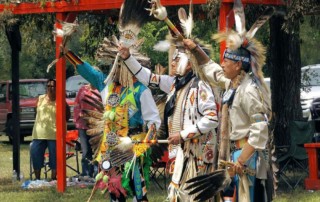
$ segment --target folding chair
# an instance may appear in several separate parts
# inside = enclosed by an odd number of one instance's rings
[[[163,155],[159,161],[157,162],[153,162],[151,166],[150,177],[155,184],[162,190],[166,188],[166,172],[167,164],[169,160],[168,153],[168,151],[165,151]],[[159,180],[162,178],[163,181],[164,179],[164,187],[162,186],[161,185],[158,180]]]
[[[279,177],[287,184],[289,188],[294,189],[297,187],[304,177],[304,174],[308,175],[308,161],[307,163],[308,156],[304,147],[303,148],[303,144],[311,142],[314,134],[314,122],[300,121],[292,121],[289,125],[289,130],[291,141],[288,147],[288,151],[284,153],[277,159],[280,169],[278,173]]]
[[[81,145],[79,141],[78,140],[79,136],[78,135],[78,130],[68,130],[66,136],[66,148],[67,146],[66,153],[66,160],[67,162],[69,158],[70,159],[74,157],[76,158],[76,168],[74,168],[68,164],[66,166],[70,169],[77,173],[78,176],[80,174],[79,163],[79,151],[81,151]],[[74,152],[70,150],[74,148]]]
[[[73,171],[77,173],[78,176],[80,174],[79,163],[79,159],[78,154],[80,150],[81,152],[81,145],[79,141],[78,143],[78,131],[76,130],[71,130],[66,132],[66,158],[67,164],[66,166]],[[45,153],[44,155],[45,159],[44,164],[44,171],[45,179],[47,179],[47,174],[51,169],[47,166],[49,166],[49,153]],[[33,170],[31,154],[30,155],[30,180],[34,179],[32,177],[32,176],[34,172]],[[69,164],[68,165],[68,160],[74,157],[75,157],[76,161],[76,166],[75,168]],[[30,149],[31,147],[32,141],[30,144]],[[70,150],[73,149],[74,149],[74,151]]]

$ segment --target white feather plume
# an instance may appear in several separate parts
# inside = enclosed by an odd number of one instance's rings
[[[178,14],[181,26],[184,32],[185,37],[190,38],[191,38],[193,26],[194,26],[193,17],[193,11],[192,0],[190,2],[189,12],[189,16],[188,17],[184,8],[180,8],[178,11]]]
[[[132,149],[133,147],[133,143],[130,137],[120,137],[119,140],[120,138],[120,142],[116,147],[116,148],[124,152],[125,152]]]
[[[184,32],[184,35],[188,38],[192,37],[191,36],[192,28],[193,28],[193,24],[192,13],[191,16],[187,17],[186,11],[182,8],[181,7],[178,11],[179,18],[181,26]]]
[[[246,34],[245,23],[245,16],[243,6],[241,0],[235,0],[234,3],[234,8],[233,6],[235,22],[236,30],[241,36],[244,36],[245,32]]]
[[[235,50],[242,46],[243,41],[242,37],[237,33],[235,32],[233,32],[229,34],[226,40],[227,47],[233,50]]]
[[[169,50],[170,46],[170,42],[166,40],[162,41],[160,41],[156,44],[154,45],[153,49],[156,51],[163,52],[167,52]]]

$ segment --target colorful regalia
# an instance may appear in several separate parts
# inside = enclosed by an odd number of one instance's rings
[[[178,134],[181,139],[181,143],[177,145],[169,145],[169,158],[175,158],[173,166],[172,179],[168,189],[168,201],[193,201],[195,196],[188,196],[184,189],[186,184],[184,183],[189,179],[199,175],[211,172],[215,169],[216,152],[217,148],[216,143],[216,127],[218,126],[217,109],[213,93],[209,85],[205,82],[200,80],[193,68],[195,64],[191,58],[191,54],[181,45],[181,40],[173,39],[171,46],[172,51],[169,51],[169,58],[172,58],[171,70],[176,67],[175,76],[153,74],[149,69],[142,66],[132,55],[124,61],[126,65],[139,81],[153,88],[159,88],[168,95],[164,112],[164,123],[166,126],[166,130],[169,137]],[[179,13],[183,13],[184,19],[186,15],[184,10],[179,9]]]
[[[200,66],[200,68],[211,84],[227,88],[222,100],[222,113],[219,156],[220,164],[221,169],[238,165],[242,167],[243,174],[236,174],[231,180],[227,172],[223,173],[223,182],[218,186],[217,179],[222,176],[215,172],[205,176],[201,176],[188,181],[190,193],[197,194],[197,200],[204,200],[224,189],[224,197],[233,197],[234,189],[236,189],[236,196],[238,201],[268,201],[272,200],[272,180],[271,167],[268,162],[267,147],[269,137],[268,128],[268,122],[271,110],[270,91],[264,82],[263,77],[262,68],[265,62],[265,49],[261,43],[253,38],[256,32],[273,14],[273,9],[269,8],[264,13],[253,25],[251,29],[247,32],[245,28],[245,18],[241,1],[235,0],[234,7],[234,13],[236,25],[236,32],[231,30],[227,30],[214,35],[213,37],[217,42],[221,42],[225,41],[227,48],[224,54],[224,60],[221,65],[225,68],[224,75],[228,75],[232,77],[230,82],[223,76],[221,67],[210,60]],[[239,70],[234,66],[240,63],[241,67]],[[239,71],[239,75],[232,75],[236,72]],[[195,52],[195,57],[199,54]]]
[[[150,144],[144,143],[156,139],[156,131],[160,125],[160,119],[158,110],[150,90],[140,82],[136,80],[132,74],[124,64],[117,53],[117,48],[120,43],[126,45],[139,58],[141,62],[149,62],[149,58],[141,54],[137,51],[142,42],[136,38],[141,26],[146,19],[141,15],[145,14],[148,15],[145,10],[147,6],[148,2],[144,0],[138,1],[125,0],[120,11],[119,22],[120,39],[119,40],[114,36],[110,39],[105,38],[98,48],[96,58],[107,65],[111,65],[112,68],[107,76],[82,60],[70,51],[66,53],[66,57],[76,68],[79,74],[87,80],[101,93],[102,103],[96,100],[89,100],[87,101],[98,108],[98,112],[87,110],[82,112],[90,127],[87,134],[92,136],[90,142],[94,151],[94,161],[99,163],[100,171],[96,178],[96,183],[94,190],[98,188],[109,191],[112,201],[125,201],[128,196],[133,196],[135,201],[147,201],[147,187],[149,180],[149,175],[151,163],[151,155]]]

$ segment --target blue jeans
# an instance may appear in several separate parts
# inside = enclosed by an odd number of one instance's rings
[[[92,155],[93,155],[90,143],[89,142],[90,138],[91,137],[86,134],[86,130],[84,129],[78,129],[80,139],[82,154],[81,164],[82,166],[82,176],[88,176],[93,177],[93,175],[94,169],[93,164],[89,163],[92,161]]]
[[[44,157],[46,148],[48,148],[49,152],[49,165],[52,170],[56,170],[56,140],[35,139],[34,139],[32,142],[31,147],[31,156],[34,170],[40,170],[43,166],[44,168]]]

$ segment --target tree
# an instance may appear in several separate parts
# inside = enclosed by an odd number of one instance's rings
[[[284,16],[275,16],[270,21],[270,46],[269,51],[273,52],[270,56],[269,66],[271,71],[272,104],[273,116],[272,122],[274,128],[275,144],[278,145],[289,144],[290,139],[286,132],[290,121],[295,120],[300,120],[302,117],[302,111],[300,102],[301,68],[299,34],[299,22],[294,22],[294,26],[292,25],[294,32],[288,33],[281,29],[284,23]]]
[[[302,120],[302,112],[300,98],[301,76],[301,66],[300,43],[300,22],[302,22],[304,14],[316,13],[320,11],[318,0],[304,0],[300,1],[295,0],[291,1],[287,1],[285,6],[280,9],[284,15],[275,15],[270,21],[270,47],[269,51],[271,52],[269,64],[271,72],[272,103],[273,115],[272,126],[274,130],[275,144],[278,145],[288,145],[290,142],[290,137],[287,132],[289,123],[294,120]]]

